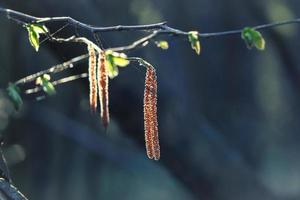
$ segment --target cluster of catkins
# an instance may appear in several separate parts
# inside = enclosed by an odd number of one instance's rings
[[[108,67],[106,59],[105,51],[98,52],[94,49],[92,45],[88,45],[89,59],[89,77],[90,99],[90,105],[91,111],[95,113],[97,111],[97,107],[98,97],[99,97],[101,116],[102,122],[105,128],[107,128],[109,121],[109,106],[108,77]],[[145,79],[144,102],[144,118],[145,138],[146,148],[147,154],[150,159],[159,160],[160,156],[160,150],[158,134],[157,106],[157,80],[155,68],[148,63],[145,65],[147,70]],[[96,58],[98,53],[98,59]]]
[[[98,63],[97,60],[97,54],[95,50],[92,45],[88,45],[89,59],[89,69],[88,71],[89,75],[90,101],[90,105],[91,111],[95,113],[97,111],[97,107],[98,97],[99,96],[100,107],[101,115],[102,122],[105,128],[107,128],[110,119],[109,118],[109,107],[108,86],[108,74],[106,62],[105,55],[104,51],[98,52]]]

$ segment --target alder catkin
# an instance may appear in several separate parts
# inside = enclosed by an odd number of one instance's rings
[[[150,68],[147,68],[145,80],[144,100],[144,123],[145,139],[145,143],[147,155],[150,159],[153,159],[153,150],[151,132],[151,98],[150,94],[151,88],[152,72],[154,72],[148,69]]]
[[[96,52],[92,45],[88,45],[89,61],[88,76],[89,74],[89,96],[90,108],[93,113],[95,113],[97,109],[97,98],[98,100],[97,93],[98,95],[97,86],[97,65],[96,60],[97,62]]]
[[[153,66],[149,65],[147,68],[146,76],[145,80],[144,101],[144,119],[145,137],[146,149],[148,157],[151,159],[159,160],[160,156],[160,150],[158,134],[158,130],[157,109],[157,81],[156,72]]]
[[[108,125],[110,120],[109,111],[109,102],[108,79],[108,71],[105,56],[105,52],[103,51],[99,53],[98,62],[98,84],[99,98],[101,111],[100,115],[101,115],[102,122],[104,127],[107,128]]]

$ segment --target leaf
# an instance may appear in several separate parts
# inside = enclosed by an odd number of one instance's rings
[[[169,47],[169,45],[167,41],[159,41],[157,42],[156,43],[157,47],[162,48],[160,49],[167,50]]]
[[[265,48],[265,41],[261,33],[253,28],[247,27],[243,29],[241,36],[242,38],[245,42],[248,48],[251,49],[254,47],[259,50],[264,50]]]
[[[48,74],[44,74],[43,76],[37,78],[36,80],[36,84],[41,86],[43,90],[47,95],[51,96],[56,94],[56,91],[54,86],[50,81],[50,76]]]
[[[45,34],[49,32],[46,26],[38,24],[26,24],[25,26],[28,32],[28,35],[31,46],[37,51],[39,50],[39,46],[40,44],[39,42],[40,34]]]
[[[7,88],[7,91],[9,96],[13,102],[14,105],[17,110],[19,110],[22,105],[23,105],[23,101],[20,95],[20,89],[15,84],[11,83],[10,82]]]
[[[50,81],[51,80],[51,76],[48,74],[44,74],[43,77],[45,80]]]
[[[49,32],[49,31],[45,25],[37,24],[31,24],[31,27],[34,31],[35,32],[39,34],[45,34]]]
[[[117,77],[119,73],[118,67],[125,67],[130,64],[130,62],[127,58],[127,55],[123,53],[114,52],[110,50],[109,50],[105,52],[107,65],[108,69],[108,75],[111,79]]]
[[[194,49],[197,54],[200,55],[201,51],[201,47],[199,39],[199,35],[197,34],[200,34],[196,31],[190,31],[188,34],[188,38],[191,45],[192,49]]]
[[[47,81],[45,83],[44,81],[43,88],[44,91],[47,95],[52,96],[56,94],[56,92],[55,88],[51,82]]]
[[[112,79],[116,77],[117,75],[118,77],[119,72],[118,68],[115,64],[113,60],[113,57],[111,55],[107,55],[106,57],[106,61],[105,61],[107,66],[108,72],[108,76]]]
[[[120,67],[127,67],[125,66],[129,65],[130,62],[127,60],[127,56],[125,57],[113,57],[113,60],[116,65]]]
[[[266,49],[265,48],[265,44],[266,44],[264,39],[262,36],[260,37],[255,41],[255,45],[257,49],[262,50]]]
[[[34,48],[38,53],[39,47],[39,34],[36,32],[30,30],[29,33],[29,40],[32,47],[34,47]]]
[[[113,64],[121,67],[127,67],[125,66],[129,65],[130,61],[128,60],[127,59],[127,55],[123,53],[114,52],[110,50],[109,50],[105,52],[106,56],[109,57],[109,58]]]

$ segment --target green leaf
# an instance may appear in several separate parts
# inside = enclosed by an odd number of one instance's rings
[[[127,56],[123,53],[122,53],[117,56],[113,56],[113,61],[115,64],[116,65],[120,67],[125,67],[131,63],[127,60]]]
[[[108,76],[112,79],[116,77],[117,75],[118,77],[119,72],[118,68],[115,63],[112,55],[111,54],[107,54],[109,55],[106,55],[106,63],[108,71]]]
[[[255,41],[255,45],[257,49],[262,50],[266,49],[265,48],[265,44],[266,44],[264,39],[262,36],[260,37]]]
[[[265,48],[265,41],[261,33],[253,28],[247,27],[243,29],[241,36],[242,38],[245,42],[248,48],[251,49],[254,47],[259,50],[264,50]]]
[[[157,47],[162,48],[160,49],[167,50],[169,47],[169,45],[167,41],[159,41],[157,42],[156,43]]]
[[[54,86],[50,81],[50,76],[48,74],[44,74],[43,76],[37,78],[36,80],[36,84],[41,86],[43,90],[47,95],[51,96],[56,94],[56,91]]]
[[[10,82],[7,88],[7,91],[9,96],[13,102],[14,105],[17,110],[19,110],[22,105],[23,105],[23,101],[20,94],[20,89],[15,84],[11,83]]]
[[[34,47],[34,48],[38,53],[39,47],[39,34],[36,32],[30,30],[29,33],[29,40],[32,47]]]
[[[49,32],[46,26],[38,24],[26,24],[25,26],[28,32],[28,35],[31,46],[37,51],[39,50],[39,46],[40,44],[39,42],[40,34],[45,34]]]
[[[110,61],[113,64],[111,65],[115,65],[121,67],[127,67],[125,66],[129,65],[130,61],[128,60],[127,59],[127,55],[123,53],[114,52],[110,50],[109,50],[105,52],[106,56]]]
[[[127,58],[127,55],[123,53],[114,52],[110,50],[109,50],[105,52],[107,65],[108,69],[108,75],[111,79],[117,77],[119,73],[118,67],[125,67],[130,64],[130,62]]]
[[[39,34],[45,34],[49,32],[46,26],[45,25],[37,24],[32,24],[30,25],[31,27],[34,31],[35,32]]]
[[[43,84],[43,89],[46,94],[50,96],[52,96],[56,94],[56,92],[55,88],[51,82],[47,81],[47,82]]]
[[[199,39],[199,33],[196,31],[190,31],[188,34],[188,38],[191,45],[192,49],[194,49],[197,54],[200,55],[201,51],[201,47]]]

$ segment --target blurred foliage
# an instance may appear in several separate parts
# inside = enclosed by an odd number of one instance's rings
[[[20,92],[21,92],[19,88],[19,87],[12,83],[9,83],[7,88],[7,92],[9,96],[10,97],[12,102],[13,102],[16,109],[19,110],[23,104],[23,102]]]

